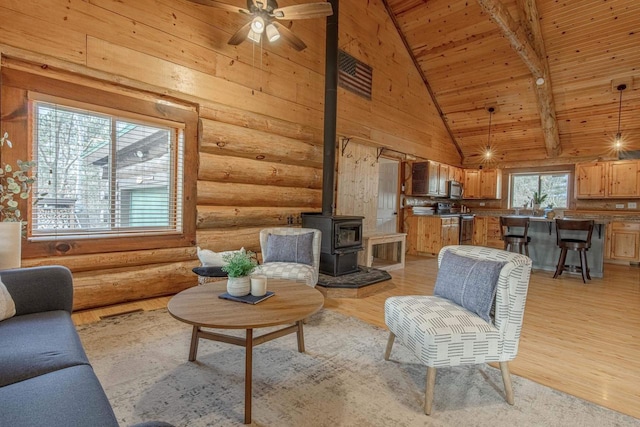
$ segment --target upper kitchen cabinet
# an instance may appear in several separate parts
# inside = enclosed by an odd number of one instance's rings
[[[442,164],[432,161],[414,163],[412,167],[412,195],[417,196],[426,196],[447,197],[447,181],[449,178],[449,165]]]
[[[576,198],[581,199],[618,198],[640,198],[640,161],[636,160],[621,160],[623,161],[601,162],[596,162],[576,164],[575,178],[576,184]]]
[[[463,199],[501,199],[501,170],[497,169],[487,169],[479,170],[470,169],[465,170]]]

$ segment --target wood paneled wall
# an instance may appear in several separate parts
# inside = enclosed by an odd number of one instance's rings
[[[320,211],[321,197],[325,19],[294,21],[291,28],[309,47],[300,53],[282,44],[260,47],[245,43],[233,48],[225,43],[247,18],[182,0],[43,0],[36,2],[9,0],[0,4],[0,51],[4,57],[31,61],[50,77],[73,80],[73,75],[89,76],[113,91],[141,91],[198,104],[200,123],[198,169],[197,212],[187,213],[197,217],[197,238],[194,245],[182,248],[160,249],[22,260],[24,266],[58,264],[69,266],[75,275],[75,309],[88,308],[176,292],[197,282],[190,269],[198,264],[195,246],[221,250],[243,247],[259,251],[258,232],[263,227],[299,222],[300,211]],[[453,164],[461,161],[381,2],[358,0],[341,2],[339,47],[373,67],[373,98],[371,102],[339,88],[338,134],[359,137],[397,151]],[[303,3],[297,0],[282,1],[282,5]],[[14,141],[26,136],[11,135]]]

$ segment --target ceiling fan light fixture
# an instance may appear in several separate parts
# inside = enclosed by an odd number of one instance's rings
[[[259,16],[256,16],[253,20],[251,24],[251,30],[255,33],[260,34],[264,32],[265,28],[265,23],[263,18]]]
[[[273,23],[271,23],[266,26],[266,33],[267,37],[270,42],[274,42],[278,40],[281,36],[278,30]]]
[[[250,30],[248,35],[247,38],[255,43],[260,44],[261,34],[257,33],[252,30]]]

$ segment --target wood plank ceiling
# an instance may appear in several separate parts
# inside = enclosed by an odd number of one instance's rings
[[[627,83],[627,88],[623,93],[621,128],[626,151],[640,150],[640,65],[640,0],[384,0],[387,8],[425,77],[463,155],[463,163],[469,166],[486,162],[482,157],[489,140],[489,107],[496,108],[492,118],[490,145],[494,154],[492,162],[502,166],[516,165],[521,162],[549,164],[580,160],[619,157],[611,148],[618,127],[619,83]],[[545,77],[545,85],[536,86],[536,78]]]

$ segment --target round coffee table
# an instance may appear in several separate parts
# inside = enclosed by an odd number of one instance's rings
[[[319,291],[306,285],[286,280],[268,279],[268,290],[274,292],[273,296],[255,305],[218,298],[220,294],[226,292],[226,281],[215,282],[190,288],[175,295],[168,303],[168,311],[177,320],[193,325],[191,342],[188,361],[196,360],[199,338],[206,339],[242,346],[246,348],[245,367],[245,407],[244,424],[251,424],[252,351],[255,346],[292,333],[297,333],[298,351],[304,352],[303,320],[321,309],[325,299]],[[209,331],[202,331],[202,327],[220,329],[246,329],[245,339]],[[293,325],[255,337],[252,329],[289,324]]]

